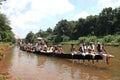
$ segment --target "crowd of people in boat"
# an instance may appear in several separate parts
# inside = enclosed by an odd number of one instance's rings
[[[92,42],[91,42],[88,44],[83,43],[79,45],[79,49],[76,49],[74,44],[71,44],[71,50],[70,48],[71,53],[75,54],[79,54],[77,53],[85,55],[88,54],[94,55],[97,54],[102,54],[104,53],[102,52],[107,53],[102,44],[103,43],[98,42],[96,47],[95,44]]]
[[[79,54],[84,55],[82,56],[88,55],[92,55],[94,59],[95,54],[96,55],[100,55],[104,58],[103,59],[105,62],[106,64],[106,59],[107,61],[108,57],[114,57],[114,56],[107,53],[102,44],[103,43],[98,42],[96,47],[95,44],[92,42],[88,43],[90,44],[86,44],[84,43],[80,44],[78,49],[76,48],[74,44],[71,44],[70,52],[72,55]],[[32,43],[25,44],[21,43],[20,45],[20,49],[31,52],[40,52],[55,53],[64,54],[65,52],[61,45],[48,46],[44,41],[39,41],[35,44],[37,45],[30,44]]]
[[[22,44],[21,42],[20,47],[22,50],[33,52],[37,51],[38,53],[38,51],[41,52],[48,52],[61,53],[65,53],[65,52],[61,45],[48,46],[44,41],[39,41],[35,44],[37,45],[34,45],[30,43],[26,44]],[[106,53],[106,52],[102,44],[103,43],[98,42],[97,47],[94,46],[96,45],[92,42],[90,42],[90,43],[86,45],[85,43],[80,44],[78,49],[76,48],[74,44],[71,44],[70,52],[73,54],[80,54],[84,55],[89,54],[95,55],[96,54],[102,54],[104,50],[104,53]]]
[[[93,56],[93,59],[95,55],[101,55],[105,63],[109,64],[110,57],[111,58],[115,56],[111,55],[107,52],[102,44],[103,43],[98,42],[96,47],[95,44],[92,42],[90,42],[87,46],[84,42],[82,45],[81,43],[79,48],[77,51],[74,44],[71,44],[71,50],[70,48],[72,55],[77,54],[82,54],[83,56],[88,55],[88,54]]]
[[[35,44],[37,45],[30,44],[32,43],[24,44],[20,44],[20,48],[23,50],[31,52],[36,52],[34,51],[39,52],[47,52],[51,53],[49,52],[60,53],[64,53],[64,51],[62,47],[61,46],[61,45],[48,46],[44,41],[39,41]]]
[[[109,58],[111,57],[115,57],[112,55],[108,54],[106,50],[104,48],[102,44],[103,43],[98,42],[96,46],[95,45],[93,42],[88,43],[90,44],[84,44],[86,43],[79,44],[79,48],[77,48],[76,49],[75,44],[71,44],[70,51],[70,52],[72,55],[79,54],[84,55],[82,56],[88,55],[92,55],[94,59],[95,54],[96,55],[101,55],[105,63],[107,63]],[[48,46],[43,40],[38,41],[35,45],[34,45],[30,43],[26,44],[20,43],[20,49],[23,50],[31,52],[44,52],[47,53],[45,52],[50,53],[55,53],[64,54],[65,52],[61,45]]]

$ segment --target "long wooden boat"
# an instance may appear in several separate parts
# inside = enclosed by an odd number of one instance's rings
[[[34,46],[28,46],[24,44],[20,45],[20,50],[21,50],[25,51],[30,52],[41,55],[50,56],[60,58],[69,59],[73,59],[84,60],[82,61],[88,60],[88,61],[92,60],[93,64],[95,59],[98,63],[99,60],[104,60],[105,63],[106,61],[109,66],[110,63],[110,58],[114,57],[114,56],[107,53],[108,54],[104,54],[104,53],[100,55],[101,54],[96,54],[84,53],[86,54],[83,53],[71,54],[72,53],[68,54],[59,53],[51,52],[46,52],[48,51],[44,52],[36,51],[36,47]]]
[[[61,58],[68,59],[77,59],[81,60],[79,59],[84,60],[98,60],[96,61],[101,60],[103,59],[101,55],[96,55],[94,56],[90,54],[85,55],[79,54],[73,54],[75,55],[71,54],[65,54],[61,53],[49,52],[45,52],[35,51],[25,50],[24,48],[20,47],[21,50],[30,52],[41,55],[49,56]]]
[[[20,51],[21,50],[25,51],[30,52],[41,55],[50,56],[61,58],[69,59],[73,59],[86,60],[98,60],[96,61],[100,60],[104,60],[103,59],[101,55],[96,55],[94,56],[90,54],[85,55],[79,54],[73,54],[75,55],[71,54],[65,54],[61,53],[49,52],[44,52],[36,51],[32,51],[26,50],[20,47]]]
[[[110,58],[114,56],[112,55],[105,56],[107,57],[105,58],[106,57],[102,58],[104,57],[98,54],[94,55],[90,54],[82,55],[84,54],[65,54],[61,53],[49,52],[44,52],[36,51],[32,50],[34,51],[27,50],[23,48],[20,47],[20,51],[21,50],[25,51],[30,52],[41,55],[50,56],[60,58],[69,59],[73,59],[84,60],[82,61],[88,60],[88,61],[92,60],[93,64],[95,59],[98,63],[99,60],[105,60],[103,61],[107,62],[108,66],[110,63]]]
[[[38,52],[36,51],[33,53],[37,54],[42,55],[55,57],[69,59],[73,59],[86,60],[98,60],[96,61],[101,60],[103,59],[101,55],[96,55],[94,56],[90,54],[85,55],[79,54],[73,54],[75,55],[71,54],[65,54],[61,53],[47,52]]]

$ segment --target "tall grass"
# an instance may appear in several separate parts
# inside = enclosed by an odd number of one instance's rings
[[[91,36],[83,37],[79,37],[79,43],[85,43],[94,42],[95,43],[100,42],[106,45],[115,45],[116,46],[120,45],[120,35],[106,35],[108,36],[101,37]]]

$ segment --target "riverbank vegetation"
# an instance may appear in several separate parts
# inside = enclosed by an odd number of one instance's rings
[[[14,43],[15,41],[15,37],[13,31],[12,33],[12,29],[10,25],[10,22],[6,16],[7,15],[5,15],[1,13],[0,14],[0,42],[6,42],[4,43],[9,42],[10,42]]]
[[[0,13],[0,61],[1,59],[4,55],[8,49],[8,47],[9,47],[13,44],[11,43],[15,43],[15,40],[14,33],[12,32],[12,28],[10,26],[10,22],[6,16],[6,15]]]
[[[0,80],[21,80],[23,79],[17,78],[15,78],[7,72],[3,73],[0,73]]]
[[[61,44],[77,44],[84,43],[88,44],[90,42],[94,42],[96,44],[99,42],[104,43],[102,44],[106,45],[119,46],[120,44],[120,35],[106,35],[108,36],[101,37],[91,36],[83,37],[79,37],[79,39],[77,40],[73,40],[65,42],[61,42]]]
[[[14,34],[12,31],[12,28],[10,26],[10,22],[6,16],[6,15],[0,13],[0,60],[4,57],[7,52],[9,48],[10,46],[11,48],[12,43],[15,43],[15,39]]]
[[[35,39],[40,36],[41,37],[43,37],[45,41],[49,43],[50,42],[57,43],[64,42],[62,43],[66,42],[69,43],[73,41],[73,44],[75,40],[75,44],[77,42],[85,42],[87,43],[91,41],[96,42],[100,41],[101,42],[106,43],[104,44],[115,45],[120,45],[120,7],[113,9],[110,7],[109,8],[105,8],[98,14],[100,15],[91,15],[86,17],[85,19],[81,18],[80,18],[76,21],[68,21],[65,19],[58,22],[54,28],[54,29],[49,28],[45,31],[41,30],[41,29],[36,33],[35,34],[31,32],[29,33],[28,34],[25,39],[27,43],[28,42],[35,42]],[[31,39],[30,37],[31,35]]]

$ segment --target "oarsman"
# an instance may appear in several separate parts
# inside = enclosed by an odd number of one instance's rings
[[[85,44],[85,43],[81,44],[80,45],[79,51],[82,53],[86,53],[87,48]]]
[[[53,49],[54,54],[55,53],[58,53],[58,46],[56,44]]]
[[[87,48],[88,49],[88,53],[94,53],[95,51],[95,45],[92,43],[94,42],[90,42]]]
[[[41,43],[37,43],[36,47],[36,51],[39,52],[41,49]]]
[[[88,55],[87,49],[87,45],[86,47],[85,43],[81,44],[80,45],[79,50],[80,54],[84,55],[84,57],[87,53]]]
[[[64,51],[62,47],[60,46],[62,45],[58,45],[58,53],[64,53]]]
[[[72,55],[77,54],[76,48],[75,48],[74,44],[71,44],[71,46],[70,50]]]
[[[49,46],[47,52],[53,52],[54,48],[53,46]]]
[[[108,54],[104,47],[103,47],[102,43],[98,42],[97,47],[98,54],[102,56],[104,61],[105,61],[105,64],[106,62],[109,66],[110,62],[110,58],[115,56]]]

